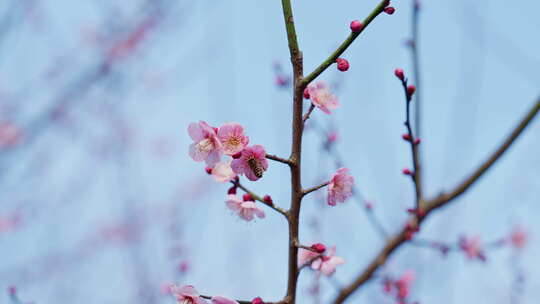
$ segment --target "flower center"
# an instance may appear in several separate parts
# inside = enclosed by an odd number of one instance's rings
[[[234,148],[240,145],[241,143],[241,142],[240,138],[236,137],[230,137],[229,139],[228,137],[226,144],[228,148]]]
[[[212,151],[214,149],[214,145],[212,141],[208,138],[205,139],[197,143],[197,148],[199,151],[208,152]]]

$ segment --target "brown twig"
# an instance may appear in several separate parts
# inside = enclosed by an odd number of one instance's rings
[[[303,195],[304,196],[310,193],[320,189],[328,185],[330,183],[327,181],[319,185],[306,189],[302,191]]]
[[[255,200],[260,202],[281,214],[287,218],[288,218],[287,211],[279,207],[272,203],[273,204],[271,204],[267,202],[262,198],[258,195],[248,189],[244,186],[238,182],[234,181],[231,182],[231,183],[241,189],[248,194]]]
[[[412,216],[409,220],[410,223],[418,223],[418,225],[430,215],[432,211],[442,207],[447,204],[470,188],[508,149],[512,144],[527,127],[540,110],[540,97],[533,106],[505,140],[499,148],[477,169],[467,178],[455,188],[447,194],[444,193],[425,203],[425,217],[420,217]],[[355,280],[341,290],[333,302],[335,304],[343,303],[347,298],[366,282],[371,279],[373,275],[386,261],[407,239],[408,228],[404,227],[398,234],[394,235],[366,268],[357,276]]]
[[[270,154],[266,154],[265,157],[268,159],[273,160],[277,162],[280,162],[286,164],[290,166],[291,165],[291,161],[288,159],[282,158],[278,156]]]

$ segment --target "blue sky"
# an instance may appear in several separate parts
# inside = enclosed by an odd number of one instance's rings
[[[202,164],[193,162],[186,153],[190,142],[186,129],[190,122],[204,120],[216,126],[232,120],[243,124],[253,144],[263,144],[268,152],[287,157],[290,145],[291,93],[275,87],[272,63],[278,61],[289,74],[288,51],[279,1],[164,1],[159,24],[132,56],[115,66],[108,78],[84,90],[77,85],[104,55],[100,48],[85,41],[83,33],[98,33],[106,37],[121,33],[148,12],[143,1],[112,3],[97,0],[78,3],[36,1],[36,17],[12,25],[0,42],[0,84],[3,94],[2,106],[17,110],[1,110],[4,117],[27,127],[71,87],[77,92],[69,111],[71,123],[37,128],[40,135],[31,144],[0,154],[2,202],[0,214],[19,210],[25,217],[23,229],[0,236],[0,286],[18,285],[21,297],[39,303],[114,303],[131,301],[173,303],[155,291],[140,297],[141,290],[157,290],[162,282],[190,283],[206,294],[223,294],[247,300],[256,296],[272,300],[282,298],[286,282],[286,225],[281,217],[268,211],[267,219],[247,224],[234,217],[224,206],[226,185],[217,184],[205,175]],[[523,1],[518,6],[508,1],[431,1],[422,4],[420,45],[423,82],[419,88],[423,94],[422,146],[426,191],[431,197],[457,183],[493,150],[540,94],[538,20],[539,1]],[[395,275],[411,268],[418,274],[412,297],[422,303],[454,303],[473,302],[508,303],[516,260],[525,269],[525,287],[520,303],[532,303],[539,298],[538,246],[539,146],[540,123],[536,121],[485,177],[466,194],[427,221],[419,238],[454,241],[462,234],[480,234],[485,241],[502,237],[518,222],[531,231],[531,243],[517,260],[508,248],[488,253],[488,264],[468,261],[458,252],[444,259],[432,250],[406,246],[390,260],[386,270]],[[410,163],[409,149],[402,141],[404,111],[402,91],[392,72],[398,66],[411,73],[410,53],[404,45],[410,34],[410,1],[396,0],[396,14],[379,16],[343,56],[352,64],[349,71],[341,74],[332,67],[319,78],[340,85],[338,93],[342,106],[330,116],[316,110],[312,118],[321,125],[335,127],[341,136],[336,148],[355,177],[360,193],[375,203],[377,213],[388,231],[398,231],[414,198],[412,184],[399,172]],[[335,281],[323,280],[323,304],[332,297],[334,285],[349,282],[370,260],[382,245],[356,201],[330,208],[317,201],[314,196],[303,204],[301,242],[319,241],[337,246],[338,254],[348,261],[335,274]],[[300,47],[303,52],[306,73],[313,69],[348,35],[350,20],[364,18],[378,1],[311,1],[293,1]],[[335,171],[332,161],[320,154],[320,136],[309,131],[304,138],[304,186],[315,184]],[[91,243],[87,240],[105,223],[122,221],[144,228],[141,238],[131,245]],[[288,169],[272,162],[265,178],[248,186],[258,193],[270,193],[278,205],[288,206]],[[393,303],[382,294],[378,283],[371,283],[349,302]],[[178,260],[189,259],[193,269],[183,278],[174,274]],[[304,296],[313,276],[308,272],[301,275],[299,292]],[[63,71],[58,77],[47,81],[43,76],[53,65]],[[179,244],[186,249],[179,258],[171,258],[170,250]],[[9,2],[0,5],[0,17],[11,6]],[[310,297],[300,296],[300,303],[311,303]],[[164,156],[155,151],[158,144],[165,150]],[[319,229],[308,224],[316,218]],[[16,5],[10,16],[19,15]]]

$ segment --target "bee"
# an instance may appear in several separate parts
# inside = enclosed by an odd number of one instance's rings
[[[261,178],[263,175],[264,169],[260,163],[255,159],[254,158],[250,158],[247,163],[254,174],[257,178]]]

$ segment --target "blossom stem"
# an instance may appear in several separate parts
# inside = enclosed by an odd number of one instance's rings
[[[410,145],[411,150],[411,154],[413,165],[414,170],[410,175],[412,180],[415,187],[416,205],[416,209],[419,210],[423,209],[422,202],[423,195],[422,190],[421,169],[419,155],[419,147],[412,129],[410,117],[410,106],[412,99],[413,94],[409,93],[407,84],[408,80],[405,78],[401,80],[402,87],[403,87],[406,100],[406,119],[404,125],[406,126],[409,137],[408,141]]]
[[[269,154],[266,154],[265,158],[286,164],[290,166],[291,165],[291,161],[288,159],[282,158],[278,156]]]
[[[427,201],[425,205],[425,216],[421,217],[411,216],[410,221],[418,221],[418,226],[423,221],[434,211],[453,201],[457,197],[466,191],[500,158],[523,132],[540,110],[540,99],[539,97],[533,106],[504,141],[487,160],[466,179],[453,190],[449,193],[443,193],[433,199]],[[340,290],[337,296],[332,303],[335,304],[341,304],[360,287],[372,278],[374,274],[399,247],[407,241],[406,235],[408,227],[404,227],[401,231],[388,240],[386,244],[383,248],[366,268],[357,276],[355,280]]]
[[[309,119],[311,114],[313,111],[315,107],[316,106],[312,103],[311,103],[309,108],[307,112],[304,115],[302,119],[303,123],[304,123]]]
[[[303,196],[304,196],[310,193],[320,189],[328,185],[330,183],[327,181],[319,185],[315,186],[314,187],[303,190]]]
[[[360,31],[356,32],[352,32],[332,54],[318,66],[315,70],[305,77],[302,81],[302,86],[303,88],[313,81],[317,77],[323,72],[331,65],[335,62],[338,57],[345,52],[345,51],[352,43],[364,30],[378,15],[382,13],[387,4],[388,0],[384,0],[379,2],[379,3],[371,13],[362,22],[363,26]]]
[[[251,191],[244,186],[242,184],[238,182],[232,181],[231,183],[241,189],[252,197],[253,199],[258,201],[281,214],[287,218],[288,218],[288,215],[287,211],[281,208],[274,205],[275,204],[270,204],[264,201],[264,199],[260,196]]]
[[[253,301],[241,300],[234,300],[240,304],[251,304],[252,302]],[[282,304],[286,303],[284,301],[272,302],[265,301],[264,303],[267,304]],[[213,296],[204,295],[200,295],[200,297],[206,299],[210,300],[212,297]]]

